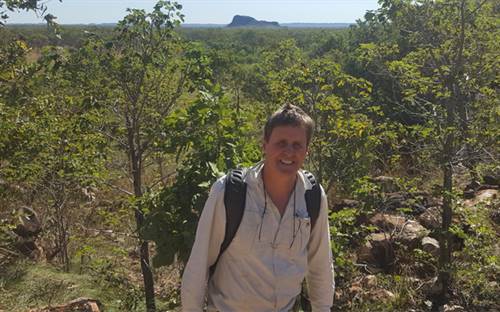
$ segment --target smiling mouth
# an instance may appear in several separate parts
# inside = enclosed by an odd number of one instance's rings
[[[287,160],[280,160],[280,164],[281,163],[285,165],[292,165],[293,163],[293,161]]]

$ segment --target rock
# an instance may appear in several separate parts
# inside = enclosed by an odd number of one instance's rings
[[[66,304],[52,307],[48,307],[40,309],[33,309],[29,312],[99,312],[103,311],[102,308],[102,304],[97,300],[86,298],[79,298],[74,300],[73,300]]]
[[[393,211],[399,208],[406,208],[409,206],[406,201],[410,198],[409,194],[404,192],[394,192],[390,193],[385,193],[385,198],[383,206],[383,210],[386,211]]]
[[[39,259],[42,253],[40,248],[32,238],[25,238],[19,237],[14,244],[15,248],[22,254],[27,257],[33,260]]]
[[[419,223],[417,221],[407,220],[403,226],[401,231],[396,235],[396,240],[405,244],[411,247],[416,246],[422,238],[429,234],[429,231]]]
[[[471,199],[467,199],[464,201],[464,205],[468,207],[472,207],[482,202],[487,202],[497,198],[498,196],[498,190],[496,189],[485,189],[487,190],[482,190],[477,192],[475,197]]]
[[[432,207],[428,209],[417,218],[420,224],[421,224],[425,227],[430,230],[434,230],[440,228],[441,226],[442,221],[441,212],[441,208],[439,207]]]
[[[422,204],[416,203],[414,203],[411,208],[412,208],[412,213],[415,215],[419,215],[425,212],[426,210],[426,206]]]
[[[377,285],[378,280],[376,276],[374,275],[368,275],[364,277],[361,282],[363,287],[366,288],[375,288]]]
[[[377,302],[387,303],[392,301],[395,300],[396,296],[391,292],[387,290],[383,289],[376,289],[378,290],[373,290],[368,292],[365,296],[368,301]]]
[[[234,15],[232,22],[226,27],[280,27],[280,26],[277,22],[259,21],[252,17],[248,16]]]
[[[494,185],[484,184],[480,186],[477,191],[480,191],[490,189],[498,190],[499,188],[499,186],[498,185]]]
[[[494,189],[486,189],[478,192],[476,196],[476,200],[482,202],[493,199],[496,199],[498,195],[498,190]]]
[[[500,207],[497,207],[495,210],[491,211],[490,216],[490,217],[496,224],[500,225]]]
[[[466,310],[462,307],[458,305],[445,305],[441,307],[440,307],[439,311],[442,312],[466,312]]]
[[[483,178],[483,180],[484,184],[500,186],[500,176],[486,175]]]
[[[443,204],[443,199],[438,197],[430,197],[426,199],[426,206],[427,208],[432,207],[441,207]]]
[[[371,179],[369,180],[373,183],[377,184],[380,188],[381,192],[387,193],[400,191],[400,189],[395,178],[387,176],[379,176]]]
[[[468,190],[474,190],[474,191],[478,189],[481,185],[482,184],[478,181],[474,180],[470,182],[465,188],[466,190],[470,189]]]
[[[416,221],[410,220],[406,220],[404,217],[388,214],[379,213],[370,218],[369,223],[376,226],[381,230],[393,236],[395,241],[398,241],[411,246],[416,246],[419,240],[428,234],[429,231]]]
[[[440,248],[439,242],[435,239],[430,237],[424,237],[422,240],[422,250],[426,252],[427,252],[435,257],[437,257],[439,256]]]
[[[366,239],[367,240],[365,244],[359,248],[357,252],[358,262],[360,262],[374,267],[383,269],[387,272],[391,270],[394,264],[395,260],[394,246],[389,236],[384,233],[374,233],[369,235]]]
[[[354,296],[362,292],[364,290],[358,285],[351,285],[351,286],[348,291],[351,296]]]
[[[391,232],[395,229],[402,226],[405,222],[405,218],[398,216],[392,215],[390,214],[378,213],[369,219],[369,224],[377,226],[380,230],[390,233]]]
[[[475,197],[475,190],[469,189],[465,189],[463,193],[463,197],[466,199],[471,199]]]
[[[430,297],[434,297],[435,296],[440,295],[441,290],[442,288],[442,284],[438,281],[438,277],[437,276],[425,282],[422,286],[422,291],[427,295]]]
[[[42,231],[42,227],[37,214],[32,208],[28,207],[21,207],[19,213],[19,222],[16,227],[13,231],[15,233],[21,237],[26,238],[31,237],[35,237]]]
[[[348,199],[343,199],[339,202],[334,204],[332,208],[333,211],[338,211],[342,210],[346,208],[357,208],[361,206],[361,202],[356,200]]]
[[[409,209],[411,213],[417,215],[423,213],[429,205],[428,203],[436,200],[428,198],[423,197],[416,194],[405,192],[393,192],[391,193],[385,193],[383,197],[383,203],[379,210],[386,211],[395,211],[402,208]]]

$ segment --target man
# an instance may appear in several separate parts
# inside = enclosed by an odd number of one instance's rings
[[[236,235],[227,249],[218,257],[225,233],[226,217],[224,204],[225,176],[213,185],[199,221],[194,245],[183,275],[181,292],[183,312],[203,311],[208,282],[208,311],[288,311],[292,309],[296,297],[301,291],[301,282],[306,278],[313,311],[329,311],[332,304],[334,287],[332,258],[329,243],[329,231],[327,213],[327,202],[325,194],[321,190],[321,206],[318,218],[312,229],[304,195],[306,190],[311,189],[311,183],[300,169],[306,157],[314,126],[313,120],[298,107],[288,104],[273,114],[265,125],[263,145],[264,160],[248,170],[244,178],[247,188],[244,213]],[[209,268],[217,261],[214,273],[210,277]]]

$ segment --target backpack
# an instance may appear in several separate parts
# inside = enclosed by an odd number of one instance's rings
[[[247,185],[244,181],[248,168],[230,170],[226,177],[225,186],[224,202],[226,215],[226,224],[224,240],[221,245],[219,254],[214,264],[209,269],[209,276],[211,277],[215,271],[216,266],[221,256],[231,243],[237,231],[242,219],[244,212],[246,197],[246,193]],[[311,221],[311,231],[314,226],[318,218],[321,204],[321,189],[314,176],[310,172],[304,171],[304,174],[312,185],[312,189],[305,191],[305,198],[307,210]]]

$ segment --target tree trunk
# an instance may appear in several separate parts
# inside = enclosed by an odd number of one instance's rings
[[[155,312],[156,310],[155,304],[154,283],[153,275],[150,264],[149,257],[149,243],[141,239],[139,245],[140,243],[140,251],[141,269],[143,277],[144,287],[145,291],[146,309],[147,312]],[[143,214],[140,210],[140,208],[137,208],[135,216],[136,216],[136,221],[139,229],[142,226],[144,218]]]
[[[440,294],[435,303],[439,306],[447,303],[449,299],[450,281],[451,277],[450,273],[451,255],[451,235],[449,231],[452,219],[452,215],[453,197],[452,193],[453,189],[453,159],[455,155],[455,148],[454,144],[455,136],[455,130],[452,128],[455,124],[455,120],[456,104],[453,97],[446,105],[447,112],[446,121],[446,130],[443,152],[444,155],[442,164],[443,178],[443,195],[442,222],[440,240],[440,246],[439,271],[438,282],[441,287]]]
[[[146,312],[155,312],[156,310],[155,304],[154,283],[153,275],[150,264],[149,255],[149,243],[141,239],[139,241],[140,253],[141,269],[143,277],[145,295],[146,307]],[[137,201],[142,197],[141,154],[136,147],[140,146],[134,139],[135,137],[133,127],[128,127],[128,138],[129,154],[133,181],[134,193]],[[140,205],[140,201],[136,202],[135,214],[137,229],[138,233],[142,227],[144,220],[144,216]]]

